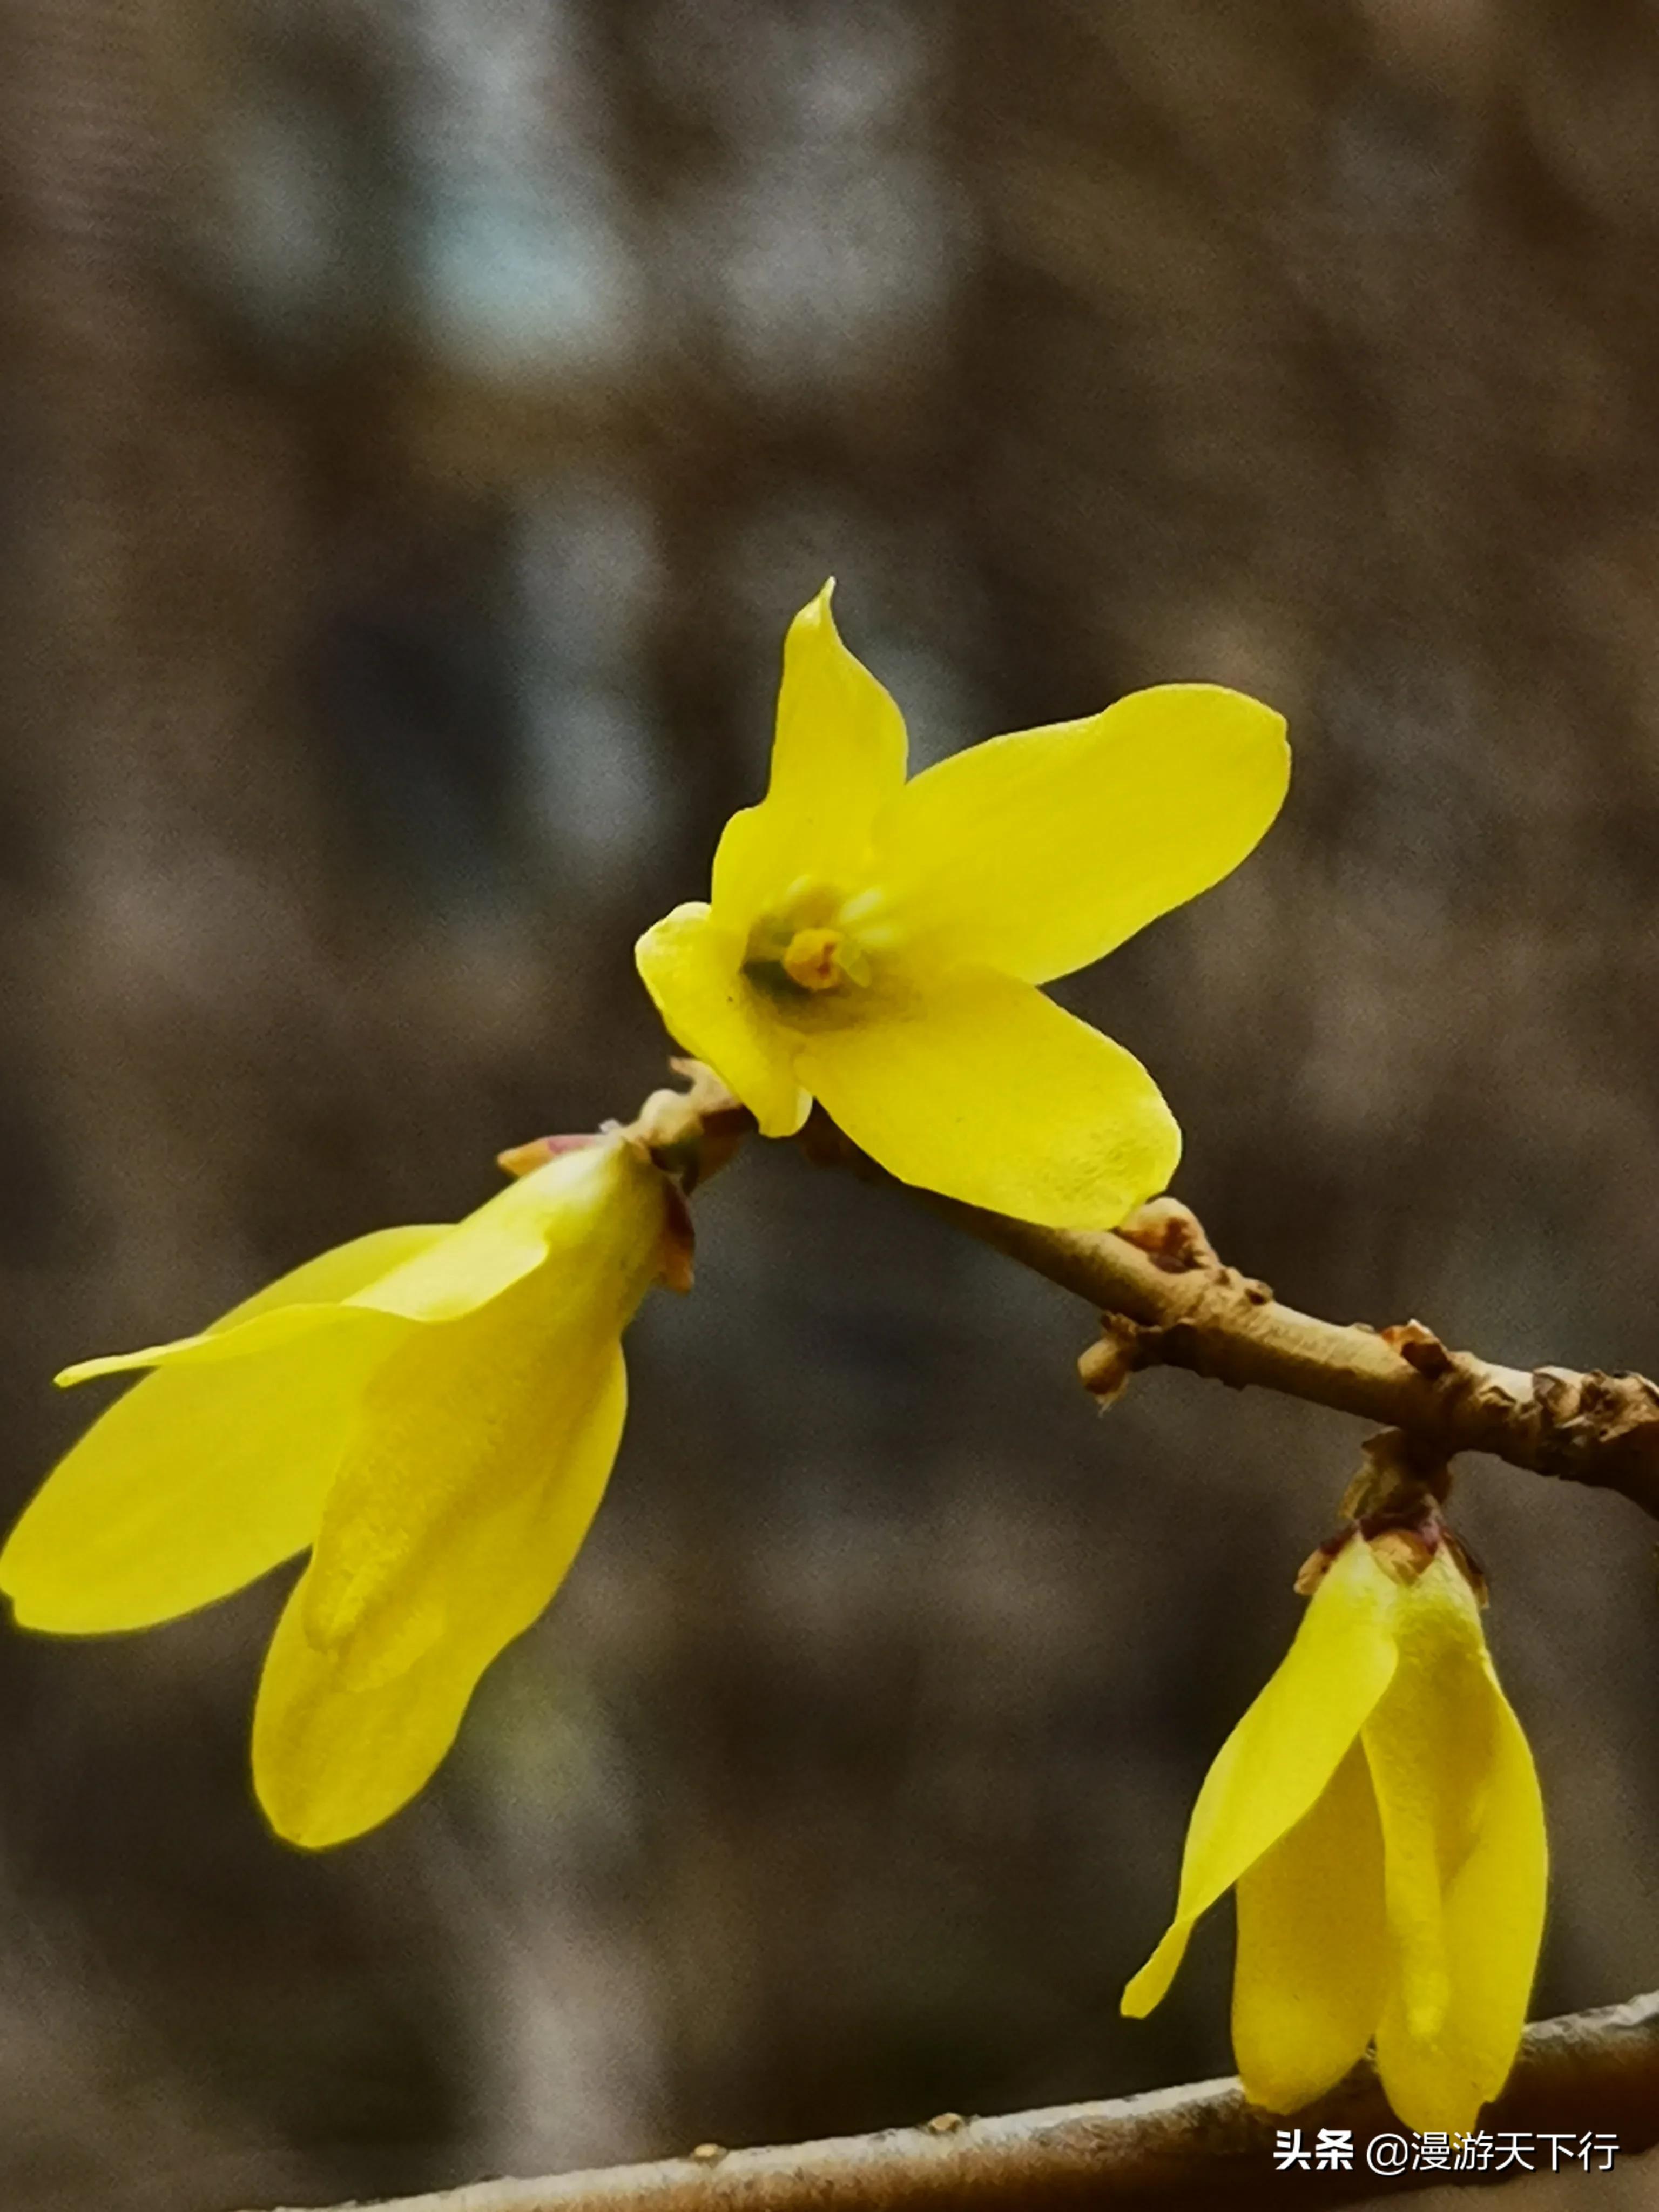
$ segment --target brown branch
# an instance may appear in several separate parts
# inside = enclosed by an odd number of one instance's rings
[[[1084,2207],[1261,2206],[1281,2212],[1291,2191],[1298,2205],[1332,2207],[1451,2179],[1432,2168],[1381,2178],[1365,2166],[1366,2145],[1381,2134],[1404,2135],[1364,2065],[1316,2106],[1287,2120],[1248,2106],[1232,2080],[984,2120],[945,2114],[923,2125],[781,2148],[726,2152],[707,2144],[686,2158],[534,2180],[501,2179],[380,2206],[377,2212],[1081,2212]],[[1535,2139],[1525,2155],[1550,2171],[1548,2136],[1613,2135],[1625,2158],[1659,2143],[1659,1992],[1622,2005],[1540,2023],[1529,2029],[1508,2088],[1482,2118],[1488,2136],[1512,2130]],[[1318,2127],[1350,2130],[1356,2148],[1353,2171],[1279,2172],[1272,2155],[1277,2130],[1297,2126],[1308,2146]],[[1522,2168],[1510,2164],[1503,2172],[1469,2171],[1456,2177],[1476,2184],[1516,2179]]]
[[[1136,1370],[1158,1364],[1182,1368],[1235,1387],[1265,1387],[1403,1431],[1425,1459],[1443,1462],[1460,1450],[1481,1450],[1531,1472],[1617,1492],[1659,1518],[1659,1386],[1639,1375],[1543,1366],[1527,1372],[1450,1349],[1417,1321],[1384,1328],[1329,1322],[1278,1303],[1268,1286],[1221,1262],[1191,1212],[1171,1198],[1156,1200],[1115,1232],[1039,1227],[896,1182],[817,1111],[801,1137],[809,1157],[904,1190],[975,1238],[1085,1300],[1103,1313],[1103,1338],[1079,1363],[1086,1386],[1109,1403]]]
[[[1115,1232],[1037,1227],[896,1182],[816,1109],[800,1139],[809,1157],[904,1190],[975,1238],[1086,1300],[1103,1315],[1103,1337],[1079,1362],[1085,1385],[1109,1403],[1136,1370],[1156,1365],[1177,1366],[1233,1387],[1265,1387],[1401,1431],[1426,1458],[1444,1461],[1461,1450],[1480,1450],[1538,1474],[1617,1492],[1659,1519],[1659,1387],[1640,1375],[1542,1366],[1527,1372],[1450,1349],[1417,1321],[1384,1328],[1330,1322],[1278,1303],[1269,1288],[1221,1262],[1191,1212],[1172,1199],[1157,1200]],[[672,1065],[692,1082],[690,1092],[659,1091],[647,1100],[631,1131],[690,1186],[728,1159],[753,1121],[705,1066],[684,1060]]]
[[[1382,1329],[1329,1322],[1278,1303],[1268,1288],[1218,1261],[1188,1211],[1169,1200],[1156,1201],[1116,1233],[1044,1230],[945,1200],[933,1203],[972,1235],[1092,1303],[1103,1312],[1103,1337],[1079,1362],[1085,1384],[1109,1402],[1136,1370],[1164,1364],[1241,1388],[1254,1383],[1402,1431],[1432,1457],[1478,1449],[1535,1473],[1618,1492],[1659,1518],[1659,1389],[1643,1376],[1545,1367],[1526,1372],[1449,1349],[1418,1322]]]

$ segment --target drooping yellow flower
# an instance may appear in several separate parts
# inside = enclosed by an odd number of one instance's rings
[[[1491,1667],[1475,1598],[1452,1545],[1392,1532],[1372,1541],[1352,1535],[1318,1584],[1288,1656],[1223,1747],[1201,1789],[1188,1831],[1175,1919],[1152,1956],[1125,1990],[1123,2012],[1140,2018],[1159,2003],[1177,1970],[1194,1922],[1231,1887],[1237,1887],[1237,1936],[1232,2024],[1235,2055],[1247,2097],[1273,2112],[1294,2112],[1335,2084],[1372,2043],[1382,2087],[1401,2119],[1413,2130],[1467,2132],[1508,2076],[1518,2045],[1542,1935],[1547,1858],[1540,1796],[1528,1746]]]
[[[374,1827],[418,1791],[447,1753],[483,1669],[546,1607],[574,1556],[603,1492],[620,1439],[627,1392],[619,1337],[651,1281],[675,1255],[672,1188],[641,1150],[618,1134],[561,1152],[457,1224],[386,1229],[302,1265],[195,1337],[66,1369],[64,1383],[140,1367],[154,1370],[104,1413],[47,1479],[0,1553],[0,1583],[23,1626],[74,1635],[149,1626],[224,1595],[308,1547],[312,1555],[283,1611],[264,1666],[252,1727],[254,1784],[272,1826],[292,1842],[319,1849]]]
[[[768,794],[728,823],[714,858],[710,902],[682,904],[639,940],[638,966],[673,1036],[715,1070],[770,1137],[793,1134],[816,1100],[854,1140],[900,1179],[1043,1224],[1110,1228],[1168,1182],[1180,1151],[1176,1125],[1151,1077],[1128,1052],[1058,1007],[1036,987],[1098,959],[1153,919],[1218,881],[1249,852],[1279,811],[1289,775],[1283,718],[1250,698],[1212,684],[1174,684],[1139,692],[1089,719],[991,739],[906,780],[906,731],[895,702],[838,638],[826,585],[788,631]]]

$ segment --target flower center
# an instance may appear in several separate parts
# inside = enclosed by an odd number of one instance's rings
[[[869,961],[854,939],[835,928],[813,927],[796,931],[782,954],[781,965],[786,976],[803,990],[819,992],[835,989],[844,981],[862,985],[869,981]]]
[[[751,982],[776,996],[794,1000],[841,992],[848,987],[866,988],[872,981],[870,933],[848,926],[862,918],[867,897],[849,902],[841,888],[817,880],[803,879],[751,929],[743,969]]]

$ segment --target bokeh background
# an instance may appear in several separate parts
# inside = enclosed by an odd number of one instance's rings
[[[1151,1063],[1188,1132],[1178,1185],[1231,1259],[1334,1318],[1425,1319],[1495,1358],[1659,1369],[1659,25],[1639,0],[5,0],[0,9],[0,1503],[15,1508],[88,1413],[46,1380],[69,1357],[181,1332],[324,1243],[479,1202],[499,1146],[629,1110],[660,1079],[665,1042],[630,967],[633,935],[703,883],[719,823],[761,788],[783,625],[833,568],[844,632],[905,706],[921,759],[1172,677],[1237,683],[1289,713],[1298,766],[1286,815],[1247,868],[1060,994]],[[551,1614],[493,1671],[440,1783],[381,1834],[320,1860],[276,1845],[249,1801],[244,1745],[273,1584],[143,1638],[0,1645],[0,2197],[17,2212],[219,2212],[1120,2092],[1226,2070],[1224,1912],[1152,2022],[1121,2024],[1116,1995],[1163,1924],[1191,1792],[1296,1625],[1295,1568],[1329,1526],[1359,1432],[1340,1419],[1161,1374],[1099,1417],[1073,1376],[1091,1316],[900,1201],[757,1146],[700,1199],[697,1291],[650,1304],[631,1338],[635,1412],[599,1529]],[[1659,1984],[1659,1604],[1651,1531],[1626,1504],[1477,1465],[1462,1480],[1460,1522],[1493,1576],[1495,1649],[1544,1771],[1559,1865],[1540,2009],[1579,2008]]]

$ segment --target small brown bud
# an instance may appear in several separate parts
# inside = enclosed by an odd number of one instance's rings
[[[1379,1332],[1383,1340],[1395,1349],[1407,1363],[1428,1379],[1436,1379],[1451,1370],[1455,1358],[1434,1332],[1414,1318],[1405,1323],[1390,1325]]]
[[[1144,1252],[1167,1273],[1183,1273],[1200,1267],[1219,1268],[1219,1259],[1194,1213],[1178,1200],[1166,1194],[1145,1204],[1116,1229],[1115,1234]]]
[[[1102,1407],[1110,1406],[1120,1396],[1141,1364],[1140,1349],[1146,1332],[1127,1316],[1105,1313],[1101,1317],[1102,1340],[1086,1349],[1077,1362],[1080,1378]]]

